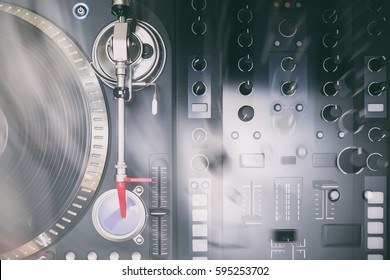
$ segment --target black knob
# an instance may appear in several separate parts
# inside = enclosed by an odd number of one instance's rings
[[[248,56],[243,57],[239,60],[238,65],[239,69],[243,72],[248,72],[252,70],[253,66],[253,60],[250,55],[246,55]]]
[[[388,89],[388,86],[386,82],[372,82],[368,87],[368,91],[370,95],[374,96],[378,96],[380,95]]]
[[[378,153],[374,153],[370,155],[369,156],[367,160],[367,165],[369,169],[373,171],[378,171],[387,168],[389,163],[387,159],[382,155]]]
[[[382,35],[385,29],[387,20],[386,19],[384,16],[383,18],[382,18],[378,20],[372,21],[368,24],[367,29],[368,33],[372,36],[378,36]]]
[[[291,57],[288,57],[284,58],[281,62],[281,67],[283,70],[284,71],[291,71],[295,70],[296,66],[295,60]]]
[[[191,4],[193,8],[193,9],[198,11],[203,10],[206,8],[207,4],[206,0],[192,0]]]
[[[207,66],[207,62],[205,58],[203,57],[195,57],[192,62],[192,66],[195,71],[203,71],[205,70]]]
[[[338,154],[337,161],[337,165],[341,172],[345,174],[355,174],[360,172],[366,166],[366,162],[368,157],[368,153],[363,148],[359,147],[350,147],[345,149]]]
[[[338,68],[341,63],[341,59],[339,55],[334,56],[336,57],[330,57],[326,58],[323,62],[323,69],[327,72],[335,72]]]
[[[368,0],[367,3],[368,9],[371,11],[376,12],[380,11],[383,7],[384,3],[385,0]]]
[[[372,72],[377,72],[381,71],[384,66],[385,66],[387,62],[385,57],[384,56],[380,56],[380,57],[371,58],[368,63],[368,69]]]
[[[338,15],[336,10],[332,9],[328,9],[324,11],[322,15],[323,21],[328,24],[332,24],[336,22],[338,18]]]
[[[298,87],[298,83],[294,81],[290,81],[283,83],[281,87],[281,92],[286,96],[291,96],[295,94]]]
[[[335,96],[338,92],[338,91],[341,87],[341,85],[339,81],[333,82],[332,81],[325,83],[325,85],[323,87],[323,91],[324,95],[329,96]]]
[[[332,48],[336,47],[338,43],[341,39],[341,36],[339,31],[338,29],[333,33],[328,33],[324,35],[323,40],[323,45],[327,48]]]
[[[380,128],[378,127],[374,127],[370,129],[368,133],[368,138],[373,142],[379,142],[388,137],[389,136],[389,132],[384,131]]]
[[[253,84],[252,82],[248,80],[248,81],[241,83],[239,87],[239,91],[241,94],[246,96],[247,95],[251,94],[253,90]]]
[[[206,23],[205,23],[199,16],[195,22],[194,21],[191,27],[192,31],[195,35],[202,35],[206,33],[207,27]]]
[[[334,122],[338,120],[342,114],[342,110],[340,106],[333,104],[328,104],[330,105],[326,105],[322,110],[322,112],[321,114],[323,119],[328,122]]]
[[[193,93],[197,96],[203,96],[201,95],[205,94],[206,90],[206,85],[202,82],[199,81],[195,83],[192,88]]]
[[[238,38],[238,44],[242,47],[250,47],[253,43],[253,38],[252,34],[249,30],[249,29],[245,32],[240,34]]]
[[[285,19],[281,21],[279,25],[279,31],[282,36],[287,37],[292,37],[296,34],[297,30],[297,23],[295,20],[291,19]]]
[[[239,119],[245,122],[247,122],[253,119],[255,111],[254,111],[253,107],[246,105],[239,109],[238,114]]]
[[[238,19],[241,23],[247,23],[251,22],[253,18],[253,14],[251,10],[250,10],[248,6],[246,6],[246,7],[240,10],[237,15]]]

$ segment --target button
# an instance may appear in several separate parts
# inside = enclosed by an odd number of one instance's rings
[[[197,237],[207,237],[208,235],[208,225],[206,224],[193,224],[192,227],[192,236]]]
[[[132,260],[141,260],[142,258],[142,256],[140,252],[136,251],[137,252],[133,252],[132,255]]]
[[[74,252],[70,251],[66,253],[65,258],[67,260],[76,260],[76,254]]]
[[[241,154],[240,157],[240,167],[243,168],[264,168],[265,157],[264,154]]]
[[[383,249],[384,247],[384,239],[381,237],[368,237],[367,240],[367,249],[371,249],[372,250],[377,249],[375,250]]]
[[[383,219],[384,217],[384,211],[383,207],[368,207],[367,210],[367,215],[368,219]]]
[[[208,218],[208,211],[205,209],[193,209],[192,212],[192,221],[197,222],[207,222]]]
[[[368,104],[367,106],[367,110],[368,112],[377,113],[384,112],[384,104]]]
[[[381,222],[368,222],[367,225],[367,233],[370,234],[383,234],[384,232],[384,224]]]
[[[329,191],[328,195],[328,199],[332,202],[337,202],[340,198],[340,193],[337,189],[333,189]]]
[[[96,252],[92,251],[87,254],[87,259],[90,260],[97,260],[98,258],[98,256]]]
[[[382,192],[376,192],[368,190],[364,192],[364,197],[367,201],[368,204],[383,204],[384,202],[384,193]]]
[[[109,256],[109,259],[112,260],[119,260],[120,258],[120,257],[119,253],[114,251],[115,252],[111,252]]]
[[[195,207],[206,207],[208,203],[208,201],[207,194],[193,194],[192,197],[192,206]]]
[[[195,252],[207,252],[208,250],[208,241],[205,239],[193,239],[192,242],[192,251]]]
[[[81,20],[81,19],[85,19],[89,14],[89,8],[86,4],[82,3],[78,3],[74,5],[72,10],[74,17]]]
[[[208,104],[206,103],[193,103],[191,108],[193,113],[199,113],[208,112]]]
[[[368,254],[367,257],[368,260],[382,260],[384,259],[383,255],[377,254]]]

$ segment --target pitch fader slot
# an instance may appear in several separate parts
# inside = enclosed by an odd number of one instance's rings
[[[150,206],[151,241],[151,256],[155,259],[167,259],[171,258],[172,235],[171,226],[171,185],[169,165],[169,155],[152,155],[150,161],[150,169],[152,181],[151,185]]]

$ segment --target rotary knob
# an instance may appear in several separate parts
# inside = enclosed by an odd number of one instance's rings
[[[385,0],[368,0],[367,2],[367,6],[370,11],[377,12],[381,10],[382,10]]]
[[[372,82],[368,87],[368,91],[370,95],[374,96],[378,96],[380,95],[387,90],[388,86],[386,82]]]
[[[323,12],[322,16],[324,23],[331,24],[335,23],[337,21],[338,17],[337,11],[333,9],[327,9]]]
[[[253,108],[253,107],[246,105],[240,108],[238,112],[238,116],[241,121],[247,122],[253,119],[255,112]]]
[[[281,87],[281,91],[283,95],[287,96],[291,96],[295,94],[297,90],[298,86],[298,83],[294,81],[290,81],[283,83],[283,85]]]
[[[250,47],[253,43],[253,36],[251,32],[247,28],[246,32],[240,34],[238,38],[238,44],[242,47]]]
[[[332,48],[336,47],[340,40],[341,40],[341,36],[339,31],[338,28],[335,32],[331,33],[329,33],[325,34],[322,41],[323,41],[323,45],[327,48]]]
[[[348,147],[340,152],[338,155],[337,160],[337,165],[340,171],[344,173],[345,174],[356,174],[361,172],[366,165],[366,162],[368,157],[368,153],[363,148],[359,147]]]
[[[253,90],[253,84],[252,82],[248,80],[248,81],[241,83],[239,87],[239,92],[243,95],[245,96],[251,94]]]
[[[294,36],[296,34],[298,27],[297,28],[297,23],[295,20],[291,19],[285,19],[281,21],[278,28],[280,33],[283,37],[289,38]]]
[[[207,62],[205,58],[203,57],[196,57],[192,62],[192,66],[195,71],[203,71],[205,70],[207,66]]]
[[[202,17],[198,17],[193,23],[191,27],[192,32],[196,35],[202,35],[206,33],[207,27],[206,23],[200,18]]]
[[[253,66],[253,61],[252,57],[248,54],[247,56],[243,57],[239,60],[238,65],[239,69],[243,72],[248,72],[252,70]]]
[[[193,93],[197,96],[201,96],[205,94],[206,90],[206,85],[202,82],[199,81],[195,83],[192,88]]]
[[[389,133],[385,131],[378,127],[374,127],[370,129],[368,133],[368,138],[373,142],[377,142],[381,141],[389,136]]]
[[[206,0],[192,0],[191,4],[194,10],[199,11],[204,10],[206,8],[207,4]]]
[[[368,62],[368,69],[372,72],[378,72],[382,70],[383,68],[387,63],[386,57],[382,56],[378,57],[371,58]]]
[[[193,156],[190,163],[192,169],[197,172],[202,172],[208,169],[209,165],[209,161],[207,157],[205,155],[201,154],[196,154],[198,155]]]
[[[327,122],[334,122],[338,120],[342,114],[342,110],[341,107],[335,104],[328,104],[330,105],[326,105],[322,110],[321,115],[323,119]]]
[[[385,17],[382,18],[378,20],[372,21],[368,24],[367,29],[368,33],[372,36],[378,36],[382,35],[385,29],[386,23],[387,21]]]
[[[387,168],[389,163],[387,159],[382,155],[378,153],[371,153],[367,159],[367,166],[370,170],[374,171],[378,171]]]
[[[326,83],[325,83],[323,87],[323,91],[324,95],[329,96],[333,96],[337,95],[338,91],[341,89],[341,85],[339,81],[334,82],[330,81]]]
[[[248,6],[246,6],[246,7],[240,10],[237,15],[238,20],[242,23],[247,23],[251,22],[253,18],[253,14],[251,10],[250,10]]]
[[[341,59],[339,55],[334,56],[336,57],[329,57],[324,60],[323,65],[323,69],[327,72],[336,72],[338,68],[341,63]]]
[[[281,67],[283,71],[287,72],[294,71],[296,67],[296,64],[294,58],[290,57],[285,57],[281,62]]]

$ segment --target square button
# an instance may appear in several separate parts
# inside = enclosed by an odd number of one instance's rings
[[[382,192],[372,192],[371,191],[370,196],[367,201],[370,204],[383,204],[384,202],[384,193]]]
[[[208,225],[206,224],[193,224],[192,227],[192,233],[194,237],[207,237],[208,233]]]
[[[368,222],[367,225],[367,233],[370,234],[383,234],[384,232],[384,224],[381,222]]]
[[[368,237],[367,240],[367,248],[370,249],[383,249],[384,247],[384,241],[382,237]]]
[[[383,219],[384,216],[383,211],[383,207],[368,207],[367,210],[367,217],[370,219]]]
[[[193,239],[192,242],[192,251],[195,252],[207,252],[208,250],[208,241],[204,239]]]
[[[195,222],[207,222],[208,218],[208,211],[205,209],[196,209],[192,210],[192,220]]]
[[[197,207],[207,206],[207,202],[208,202],[207,198],[207,194],[193,194],[192,197],[192,206]]]

